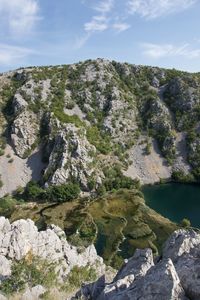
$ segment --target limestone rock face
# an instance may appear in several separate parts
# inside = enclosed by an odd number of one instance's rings
[[[111,283],[106,283],[105,278],[101,277],[97,282],[83,287],[74,299],[78,299],[81,295],[85,299],[110,300],[125,300],[129,299],[134,300],[138,299],[143,300],[200,300],[200,234],[192,230],[178,230],[172,234],[165,244],[162,256],[155,259],[155,264],[154,264],[152,252],[150,249],[138,250],[137,249],[133,257],[126,261]]]
[[[51,173],[48,180],[49,184],[61,184],[65,183],[73,177],[79,182],[83,190],[88,190],[88,179],[93,175],[94,168],[91,166],[94,160],[93,156],[96,150],[94,146],[89,143],[86,138],[86,134],[85,129],[81,131],[72,124],[67,126],[66,126],[64,130],[58,134],[55,140],[54,145],[50,157],[48,167],[46,170],[46,174]]]
[[[174,233],[168,240],[165,245],[163,253],[163,257],[171,257],[181,281],[181,283],[189,298],[196,300],[200,298],[200,239],[200,235],[194,231],[180,230]]]
[[[11,274],[11,263],[5,256],[1,255],[0,256],[0,281],[10,276]]]
[[[34,256],[54,263],[58,263],[57,270],[61,279],[65,277],[75,265],[80,267],[88,265],[98,265],[97,270],[101,274],[103,273],[104,269],[103,259],[97,255],[96,251],[93,245],[90,246],[79,253],[78,249],[67,242],[64,232],[60,228],[53,225],[49,227],[46,231],[40,231],[40,233],[32,220],[19,220],[10,224],[8,220],[1,216],[0,221],[0,262],[2,262],[0,270],[0,276],[10,276],[10,269],[13,260],[18,261],[26,257],[30,253]]]
[[[133,282],[129,284],[128,281],[129,277],[124,279],[126,285],[120,286],[122,287],[115,291],[110,290],[110,291],[106,290],[99,296],[98,300],[111,299],[118,299],[122,300],[129,299],[155,300],[165,300],[174,299],[180,300],[187,299],[183,290],[181,286],[180,281],[172,262],[169,258],[168,260],[164,260],[156,265],[156,266],[151,268],[144,277]]]
[[[14,121],[11,128],[11,138],[16,154],[23,159],[27,152],[31,150],[34,143],[36,141],[37,135],[39,131],[39,124],[38,124],[36,115],[31,112],[27,111],[29,110],[24,110],[19,115]]]
[[[46,290],[43,286],[39,285],[37,285],[30,289],[28,287],[22,296],[20,300],[35,300],[40,299],[43,294],[44,294]]]
[[[119,279],[130,275],[134,275],[135,278],[144,276],[151,267],[154,266],[153,257],[152,251],[150,249],[146,249],[142,250],[137,249],[133,257],[127,260],[123,266],[117,274],[114,280],[119,280]]]

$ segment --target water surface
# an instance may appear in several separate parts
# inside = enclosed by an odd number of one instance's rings
[[[175,222],[180,222],[184,218],[188,218],[191,222],[192,226],[196,227],[200,227],[200,185],[183,184],[173,183],[165,184],[147,186],[143,187],[142,191],[144,195],[145,199],[147,205],[152,208],[159,213]]]

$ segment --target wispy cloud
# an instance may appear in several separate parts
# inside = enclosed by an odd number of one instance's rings
[[[91,20],[85,23],[84,26],[85,36],[82,37],[78,39],[76,43],[75,48],[81,48],[88,40],[93,34],[103,32],[109,29],[111,29],[119,33],[124,31],[131,27],[130,26],[129,24],[123,21],[121,21],[119,17],[113,14],[113,12],[115,9],[116,0],[101,0],[96,2],[96,4],[92,6],[92,8],[95,12],[95,16],[92,16]]]
[[[117,32],[121,32],[125,31],[131,27],[130,24],[122,22],[118,22],[116,24],[115,22],[112,26],[114,30],[115,29]]]
[[[93,16],[91,21],[84,24],[84,28],[86,32],[95,33],[93,32],[100,31],[98,32],[105,31],[108,27],[108,20],[109,20],[107,16],[103,15],[96,15],[98,16]]]
[[[197,2],[197,0],[129,0],[128,3],[128,9],[130,14],[137,14],[147,19],[154,19],[158,17],[172,13],[179,12],[189,8]]]
[[[9,66],[17,65],[18,64],[28,57],[31,54],[37,54],[35,51],[27,48],[14,46],[12,45],[4,44],[0,44],[0,65]]]
[[[10,35],[20,35],[29,34],[30,32],[33,28],[35,24],[40,18],[38,14],[39,14],[39,6],[37,0],[4,0],[0,0],[0,26],[5,28],[7,29],[8,27]]]
[[[156,59],[167,57],[172,57],[181,56],[190,59],[199,58],[200,56],[200,48],[198,49],[199,48],[196,49],[192,48],[190,44],[186,44],[179,46],[178,46],[171,44],[160,44],[143,43],[141,46],[143,50],[143,54],[151,58]]]
[[[94,9],[99,12],[103,14],[105,14],[111,11],[114,5],[114,0],[106,0],[108,1],[102,0],[104,1],[101,1],[94,6]]]

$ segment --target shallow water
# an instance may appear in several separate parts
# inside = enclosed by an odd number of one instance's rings
[[[143,187],[142,191],[144,195],[145,199],[147,205],[159,213],[173,221],[178,223],[184,218],[188,218],[191,222],[192,226],[200,228],[200,185],[183,184],[173,183],[167,183],[169,184],[164,184],[148,186]]]

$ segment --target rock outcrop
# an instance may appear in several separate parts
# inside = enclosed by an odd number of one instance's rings
[[[200,234],[192,230],[178,230],[172,234],[165,244],[162,257],[160,257],[153,259],[152,251],[150,249],[140,250],[136,250],[135,254],[131,259],[127,260],[112,282],[108,284],[106,284],[102,277],[100,281],[83,287],[79,292],[74,299],[78,299],[81,295],[85,299],[108,300],[114,300],[118,299],[122,300],[129,299],[135,300],[139,299],[144,300],[196,300],[200,299],[200,258]]]
[[[1,280],[10,275],[12,263],[14,261],[19,261],[30,255],[56,264],[59,277],[61,281],[66,277],[74,266],[78,266],[80,267],[88,265],[93,266],[98,266],[100,274],[103,273],[104,269],[103,259],[97,255],[96,251],[93,245],[90,246],[79,251],[79,249],[71,245],[67,242],[65,234],[59,227],[52,225],[45,231],[39,231],[32,220],[20,220],[16,221],[11,224],[8,220],[1,216],[0,221],[0,263],[1,261],[0,272]]]

